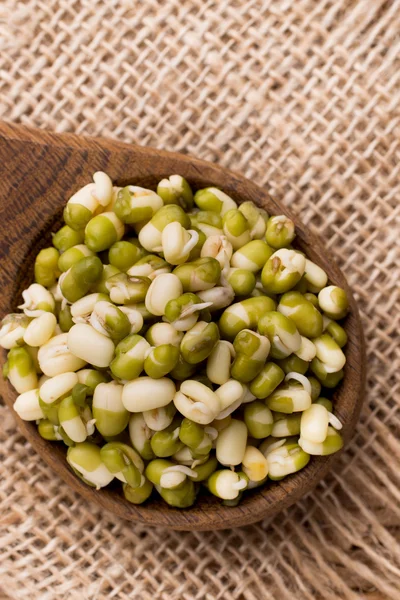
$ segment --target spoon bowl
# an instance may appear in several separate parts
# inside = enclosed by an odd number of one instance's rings
[[[346,290],[349,298],[350,312],[345,325],[348,336],[344,379],[334,395],[335,413],[343,424],[343,435],[345,443],[351,438],[362,405],[365,375],[364,339],[357,305],[344,277],[320,238],[314,235],[287,209],[271,198],[267,192],[243,177],[219,166],[184,155],[96,138],[92,139],[66,134],[55,134],[0,122],[0,318],[15,310],[21,299],[21,292],[33,281],[33,264],[38,251],[51,243],[51,233],[61,226],[62,210],[67,199],[90,180],[93,173],[99,170],[106,171],[117,185],[133,184],[154,189],[161,179],[175,173],[184,176],[195,190],[209,186],[218,186],[238,202],[251,200],[272,214],[286,214],[296,223],[296,246],[327,272],[330,281]],[[125,519],[180,530],[214,530],[246,525],[271,516],[286,508],[312,489],[328,472],[338,455],[314,457],[304,469],[279,482],[270,483],[245,495],[238,507],[225,507],[216,498],[201,493],[193,507],[183,510],[170,508],[161,499],[153,498],[142,506],[131,505],[116,488],[96,490],[89,487],[76,477],[67,464],[65,448],[41,438],[34,423],[23,421],[14,413],[20,431],[52,469],[69,485],[85,498]],[[0,393],[11,410],[17,394],[8,382],[0,379]]]

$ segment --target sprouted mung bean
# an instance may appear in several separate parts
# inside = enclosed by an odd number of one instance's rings
[[[9,352],[3,372],[19,394],[13,407],[21,419],[35,421],[42,438],[68,446],[67,463],[79,478],[98,489],[119,479],[126,500],[139,505],[157,493],[171,506],[182,508],[192,506],[201,487],[233,507],[247,491],[305,468],[312,455],[328,455],[342,448],[341,423],[335,415],[330,390],[341,381],[346,358],[342,349],[348,339],[344,329],[336,321],[345,318],[349,305],[345,290],[329,283],[326,272],[294,248],[295,224],[285,215],[270,216],[250,201],[239,205],[223,191],[212,187],[193,192],[188,182],[178,174],[159,181],[157,192],[135,186],[115,187],[106,173],[96,172],[91,182],[68,199],[64,212],[65,226],[53,235],[53,245],[40,251],[35,261],[34,282],[22,294],[21,312],[5,316],[0,327],[0,345]]]

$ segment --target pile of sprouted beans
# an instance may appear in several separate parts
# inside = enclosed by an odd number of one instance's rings
[[[312,456],[332,454],[342,448],[341,423],[333,413],[331,393],[344,376],[346,333],[339,322],[349,310],[345,290],[329,284],[326,272],[293,247],[295,224],[284,215],[271,216],[252,202],[237,203],[220,189],[211,187],[193,192],[187,180],[176,174],[159,182],[157,192],[136,186],[116,187],[106,173],[97,172],[90,183],[71,196],[64,209],[65,225],[53,235],[53,245],[38,252],[34,268],[35,281],[24,291],[20,311],[6,316],[1,323],[0,345],[9,351],[3,372],[18,393],[13,408],[22,419],[36,422],[40,435],[49,442],[66,444],[68,464],[78,477],[97,490],[119,479],[126,500],[139,505],[158,493],[168,505],[181,508],[192,506],[201,487],[230,506],[236,505],[246,491],[285,477],[305,467]]]

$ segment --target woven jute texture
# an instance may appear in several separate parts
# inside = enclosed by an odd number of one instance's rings
[[[0,5],[0,118],[53,130],[103,136],[189,153],[244,173],[294,210],[328,242],[359,298],[368,345],[367,394],[357,433],[333,472],[315,491],[285,513],[251,527],[214,533],[179,533],[155,530],[124,522],[81,500],[45,465],[18,433],[11,413],[2,406],[0,418],[0,586],[6,598],[40,600],[130,599],[137,600],[356,600],[400,599],[400,475],[399,408],[400,402],[399,315],[400,245],[400,1],[376,0],[107,0],[4,0]]]

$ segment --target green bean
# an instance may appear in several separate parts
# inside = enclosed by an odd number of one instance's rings
[[[46,419],[41,419],[38,425],[38,431],[41,437],[49,441],[58,441],[63,440],[59,432],[59,428],[50,421]]]
[[[287,292],[295,286],[300,280],[304,272],[305,266],[305,258],[300,253],[289,249],[283,248],[278,250],[268,259],[263,268],[261,275],[261,279],[263,287],[267,293],[280,294]]]
[[[187,479],[182,487],[178,489],[165,489],[157,486],[156,489],[167,504],[173,507],[180,508],[187,508],[193,505],[196,495],[195,487],[191,480]]]
[[[327,436],[329,424],[331,420],[337,420],[334,416],[329,413],[325,406],[321,404],[313,403],[310,407],[301,414],[300,431],[300,437],[308,443],[309,442],[316,444],[320,444],[324,442]],[[341,426],[340,421],[337,423]]]
[[[114,207],[114,211],[119,219],[123,222],[131,225],[137,223],[144,222],[148,222],[163,205],[163,201],[161,197],[153,191],[135,186],[128,185],[119,191],[117,197]]]
[[[155,456],[151,447],[150,441],[153,433],[147,425],[142,414],[143,413],[138,413],[130,415],[129,426],[129,435],[131,443],[134,448],[144,460],[152,460]]]
[[[301,359],[293,353],[287,357],[276,361],[276,364],[280,366],[285,373],[286,374],[290,372],[297,372],[304,375],[308,371],[309,363]]]
[[[261,297],[251,298],[233,304],[224,310],[219,322],[219,326],[222,337],[232,341],[241,330],[246,328],[251,329],[257,328],[258,323],[261,317],[265,312],[274,310],[276,306],[274,301],[270,298],[262,295]]]
[[[67,454],[67,461],[75,473],[86,483],[90,486],[99,489],[109,484],[113,480],[114,476],[107,468],[101,459],[100,448],[93,443],[83,442],[69,448]]]
[[[61,427],[72,441],[76,443],[85,441],[90,433],[94,432],[94,427],[92,424],[92,430],[89,425],[92,420],[92,414],[88,405],[81,407],[76,405],[72,396],[72,395],[62,398],[58,408],[58,419]]]
[[[328,412],[332,412],[333,408],[333,406],[332,401],[327,398],[323,397],[319,397],[315,400],[313,400],[313,403],[321,405],[325,407]]]
[[[312,303],[305,299],[303,295],[295,291],[284,293],[280,300],[277,309],[280,312],[291,319],[295,324],[298,330],[301,335],[310,338],[314,338],[320,336],[323,330],[323,321],[321,313],[314,306]]]
[[[236,202],[220,189],[214,187],[210,187],[199,190],[195,193],[194,200],[195,204],[202,210],[215,212],[221,214],[222,216],[231,209],[236,208]]]
[[[144,364],[144,369],[147,375],[155,380],[165,376],[173,370],[177,364],[179,359],[179,349],[175,346],[171,344],[164,344],[166,345],[161,345],[152,349],[145,359]]]
[[[199,291],[198,295],[203,302],[209,304],[208,309],[202,311],[202,316],[203,320],[211,320],[211,316],[209,311],[217,311],[228,306],[233,300],[235,295],[233,289],[229,284],[230,283],[224,281],[224,285],[216,286],[211,289]]]
[[[276,418],[277,413],[274,413],[274,422],[271,433],[271,437],[286,438],[290,436],[297,435],[300,433],[300,429],[301,415],[304,413],[296,413],[287,415],[283,415]]]
[[[201,256],[215,258],[220,265],[222,273],[226,274],[229,269],[233,251],[232,245],[222,233],[208,236],[203,245],[201,251]]]
[[[216,443],[216,456],[219,463],[226,466],[237,466],[242,462],[246,447],[248,434],[247,428],[245,423],[236,419],[232,419],[228,426],[219,433]]]
[[[77,263],[83,258],[94,255],[94,253],[90,250],[83,244],[79,244],[81,245],[74,246],[68,249],[62,254],[58,257],[58,267],[59,271],[64,272],[68,271],[73,265]]]
[[[34,282],[27,289],[22,292],[24,303],[18,306],[18,308],[22,309],[28,317],[39,317],[43,311],[54,313],[55,311],[55,300],[53,294],[43,286]]]
[[[174,368],[171,370],[170,375],[175,379],[179,381],[183,381],[190,378],[195,372],[197,367],[197,363],[191,364],[186,361],[183,357],[181,353],[179,354],[178,360]]]
[[[324,329],[324,331],[330,335],[334,340],[339,347],[342,348],[346,345],[347,341],[347,336],[346,332],[343,327],[334,321],[330,321]]]
[[[105,286],[110,296],[111,301],[117,304],[130,305],[142,302],[145,300],[147,292],[151,284],[151,280],[147,277],[137,276],[131,276],[124,273],[119,273],[108,278],[105,283]]]
[[[38,385],[37,376],[33,361],[28,351],[23,347],[15,347],[10,350],[8,356],[8,363],[7,376],[10,382],[19,394],[35,389]]]
[[[186,331],[192,328],[196,323],[200,315],[207,307],[209,303],[203,303],[200,297],[193,293],[188,292],[183,294],[177,298],[169,300],[165,307],[165,316],[168,321],[173,324],[174,328],[179,331]]]
[[[71,313],[71,309],[69,305],[64,306],[66,307],[60,309],[58,316],[58,323],[62,332],[68,332],[74,324]]]
[[[158,275],[165,273],[169,273],[171,271],[171,267],[164,259],[157,255],[153,254],[146,254],[140,258],[128,269],[127,273],[129,276],[133,276],[148,277],[151,281],[155,279]]]
[[[84,239],[84,230],[76,231],[67,225],[65,225],[59,230],[54,234],[52,234],[52,242],[54,247],[61,253],[65,252],[67,250],[72,247],[83,243]]]
[[[177,452],[183,445],[179,438],[179,424],[178,427],[175,421],[169,427],[162,431],[155,432],[150,441],[152,450],[156,456],[163,458],[171,456]]]
[[[237,268],[231,268],[228,273],[227,278],[228,282],[232,287],[236,296],[249,296],[255,287],[256,283],[256,279],[254,275],[251,271],[245,269]]]
[[[311,292],[317,293],[321,290],[327,285],[328,277],[325,271],[320,267],[307,258],[306,260],[306,265],[304,275],[304,279],[306,280],[308,289]]]
[[[196,260],[201,257],[201,255],[202,249],[207,239],[207,238],[206,234],[197,227],[192,225],[191,230],[196,232],[198,235],[198,239],[196,244],[192,249],[190,252],[188,260],[190,262],[192,262]]]
[[[145,474],[149,481],[154,485],[159,486],[163,472],[167,469],[176,465],[172,461],[160,458],[158,458],[151,460],[146,467]]]
[[[79,358],[83,361],[100,368],[105,368],[109,366],[115,351],[115,346],[112,340],[98,331],[90,325],[85,323],[77,323],[69,331],[67,335],[67,346],[72,355]]]
[[[200,258],[194,261],[183,264],[176,267],[173,272],[180,280],[182,284],[184,292],[198,292],[203,290],[207,290],[215,286],[219,282],[221,271],[220,265],[216,259],[209,257],[204,258]]]
[[[50,404],[45,403],[39,396],[38,402],[44,417],[47,420],[55,426],[59,426],[60,424],[58,414],[58,410],[61,400],[58,400]]]
[[[24,341],[23,338],[26,330],[31,320],[25,314],[15,313],[11,313],[4,317],[0,324],[0,346],[8,350],[17,346],[23,345]]]
[[[100,454],[101,459],[109,471],[114,474],[117,478],[127,484],[134,489],[143,485],[142,477],[142,473],[144,469],[144,464],[138,453],[132,448],[126,444],[118,442],[110,442],[101,447]]]
[[[270,396],[283,380],[285,375],[285,373],[279,365],[273,362],[267,362],[258,375],[254,378],[249,387],[251,393],[259,399],[264,399]]]
[[[87,224],[93,216],[96,211],[99,207],[99,200],[96,198],[95,193],[96,188],[95,184],[91,183],[78,190],[68,201],[64,209],[63,214],[64,220],[68,226],[77,231],[84,229]]]
[[[242,470],[245,475],[248,479],[248,482],[257,482],[264,481],[268,474],[268,461],[260,451],[255,447],[249,444],[246,448],[245,454],[242,461]]]
[[[244,412],[244,419],[249,433],[253,438],[260,439],[266,438],[270,435],[273,428],[273,417],[271,411],[266,407],[264,403],[257,401],[255,401],[245,405]]]
[[[112,245],[123,237],[125,230],[124,225],[114,212],[106,212],[92,218],[85,227],[85,245],[94,252],[100,252],[104,250],[108,250]]]
[[[322,289],[318,295],[319,308],[331,319],[338,320],[345,317],[349,308],[349,304],[346,292],[342,288],[332,285]]]
[[[336,372],[344,367],[346,360],[344,353],[332,337],[329,334],[325,333],[313,340],[316,350],[316,356],[325,366],[325,370],[329,373]]]
[[[74,302],[81,298],[88,293],[91,287],[98,281],[101,276],[103,267],[99,258],[95,256],[91,256],[82,259],[71,267],[64,276],[60,285],[63,296],[70,302]]]
[[[184,360],[190,364],[196,364],[201,362],[209,356],[219,339],[219,331],[216,323],[208,323],[201,321],[185,333],[180,345],[180,351]]]
[[[233,254],[231,263],[233,267],[236,267],[250,271],[254,273],[258,272],[263,267],[274,251],[266,242],[259,240],[253,240],[243,246]]]
[[[268,475],[271,480],[279,480],[291,473],[295,473],[305,467],[308,463],[310,459],[310,455],[303,450],[297,443],[287,440],[285,444],[270,451],[266,456],[268,463],[269,471]]]
[[[265,363],[270,349],[270,343],[266,337],[247,329],[244,329],[236,335],[233,345],[236,355],[231,368],[231,376],[235,379],[244,383],[250,382],[259,374]]]
[[[178,222],[185,228],[189,228],[190,224],[190,220],[189,218],[181,207],[174,204],[167,204],[159,209],[150,220],[140,230],[138,236],[141,245],[149,252],[162,252],[162,231],[167,225],[173,222]]]
[[[215,456],[210,456],[206,462],[199,464],[195,466],[192,465],[191,469],[196,473],[197,477],[189,476],[195,483],[205,481],[214,473],[218,466],[218,462]]]
[[[130,381],[138,377],[143,370],[146,354],[150,349],[150,344],[141,336],[137,334],[133,334],[128,336],[119,343],[115,350],[115,357],[110,364],[110,368],[113,375],[117,378],[123,380]]]
[[[13,406],[14,410],[21,419],[28,421],[36,421],[45,418],[46,416],[43,411],[40,402],[39,393],[39,389],[33,389],[25,392],[19,395],[16,399]]]
[[[292,220],[283,215],[273,216],[268,220],[266,232],[266,242],[273,248],[278,249],[288,247],[295,237],[295,227]]]
[[[234,250],[238,250],[247,244],[251,241],[250,226],[245,216],[237,209],[231,209],[223,216],[223,230],[229,242],[231,243]]]
[[[241,491],[247,488],[248,482],[248,478],[244,473],[236,472],[226,469],[222,469],[214,472],[209,478],[207,482],[207,487],[212,494],[224,500],[234,500],[240,495]]]
[[[260,240],[265,236],[268,219],[268,213],[263,209],[257,206],[251,201],[246,201],[241,204],[238,208],[243,214],[246,218],[250,226],[250,233],[253,240],[255,239]]]
[[[181,342],[183,338],[183,334],[175,329],[171,324],[167,323],[156,323],[149,328],[145,335],[147,341],[153,346],[158,346],[166,344],[171,344],[179,348]]]
[[[281,359],[286,357],[300,349],[301,343],[301,337],[294,322],[291,319],[276,311],[269,311],[262,316],[258,323],[258,331],[269,339],[271,344],[270,357],[277,359]]]
[[[211,390],[208,386],[198,381],[187,379],[181,383],[179,391],[176,392],[173,401],[178,411],[184,416],[202,425],[207,425],[219,415],[222,409],[221,401],[217,394]]]
[[[299,439],[299,445],[303,450],[305,452],[312,455],[320,455],[324,456],[332,454],[339,451],[343,446],[343,440],[341,436],[334,428],[329,426],[326,439],[321,443],[314,443],[307,440],[301,437]]]
[[[115,267],[120,271],[126,272],[139,260],[144,257],[144,251],[139,246],[127,241],[118,241],[111,246],[108,252],[108,257],[109,263]]]
[[[145,502],[151,495],[153,488],[153,486],[146,478],[141,486],[133,488],[127,484],[123,484],[123,492],[125,499],[132,503],[137,505]]]
[[[124,431],[129,422],[130,414],[123,404],[122,399],[123,386],[113,381],[109,383],[101,383],[97,385],[94,391],[92,408],[93,412],[93,416],[96,420],[96,429],[104,436],[114,436]]]
[[[87,395],[93,395],[96,388],[100,383],[106,383],[109,381],[109,377],[103,372],[92,369],[82,369],[76,373],[78,380],[80,384],[85,386]]]
[[[73,354],[68,344],[70,332],[57,335],[53,337],[45,344],[39,348],[38,359],[41,371],[49,377],[53,377],[57,375],[79,370],[85,366],[86,361]]]
[[[213,349],[207,360],[207,377],[212,382],[221,385],[225,383],[229,380],[230,376],[231,363],[235,355],[235,351],[232,344],[224,340],[219,340]]]
[[[319,308],[318,297],[314,293],[308,292],[304,292],[306,293],[303,293],[304,298],[313,304],[317,309]]]
[[[282,384],[277,388],[274,391],[265,401],[266,405],[270,410],[287,414],[292,414],[290,413],[306,410],[311,404],[311,395],[301,385],[296,382],[290,382],[288,383]]]
[[[317,358],[314,358],[310,366],[311,371],[324,387],[333,388],[337,386],[339,382],[343,379],[344,374],[343,369],[341,369],[335,372],[327,372],[325,364]]]
[[[189,184],[186,179],[179,175],[171,175],[168,179],[164,179],[160,181],[157,187],[157,193],[162,199],[165,205],[172,204],[176,204],[182,207],[186,211],[190,210],[193,206],[193,193]]]
[[[157,276],[152,282],[146,293],[145,304],[148,311],[155,316],[162,316],[165,314],[166,306],[169,301],[179,298],[182,294],[182,286],[178,277],[171,273],[164,273]]]
[[[34,267],[35,281],[47,288],[52,287],[56,283],[59,273],[58,267],[59,253],[57,249],[52,247],[42,249],[36,257]]]
[[[149,410],[143,412],[143,417],[147,425],[151,430],[156,431],[161,431],[167,428],[172,422],[174,418],[176,413],[176,409],[172,401],[171,403],[165,406]]]
[[[179,438],[183,444],[187,446],[197,454],[203,455],[208,454],[212,448],[212,441],[201,426],[188,418],[184,418],[180,426],[179,433]]]
[[[76,383],[72,389],[72,399],[75,405],[83,408],[87,403],[87,396],[91,394],[88,393],[91,391],[89,387],[80,383]]]
[[[117,306],[107,301],[100,301],[95,304],[89,320],[90,324],[99,332],[109,337],[116,343],[120,341],[130,334],[131,329],[131,325],[127,315],[120,310]]]
[[[321,390],[321,384],[318,380],[318,379],[312,376],[308,376],[307,378],[310,384],[311,388],[311,396],[313,403],[319,397]]]
[[[189,217],[191,222],[191,226],[199,226],[200,224],[204,224],[209,225],[217,229],[222,229],[222,219],[221,215],[216,212],[209,210],[200,210],[200,211],[189,213]]]

